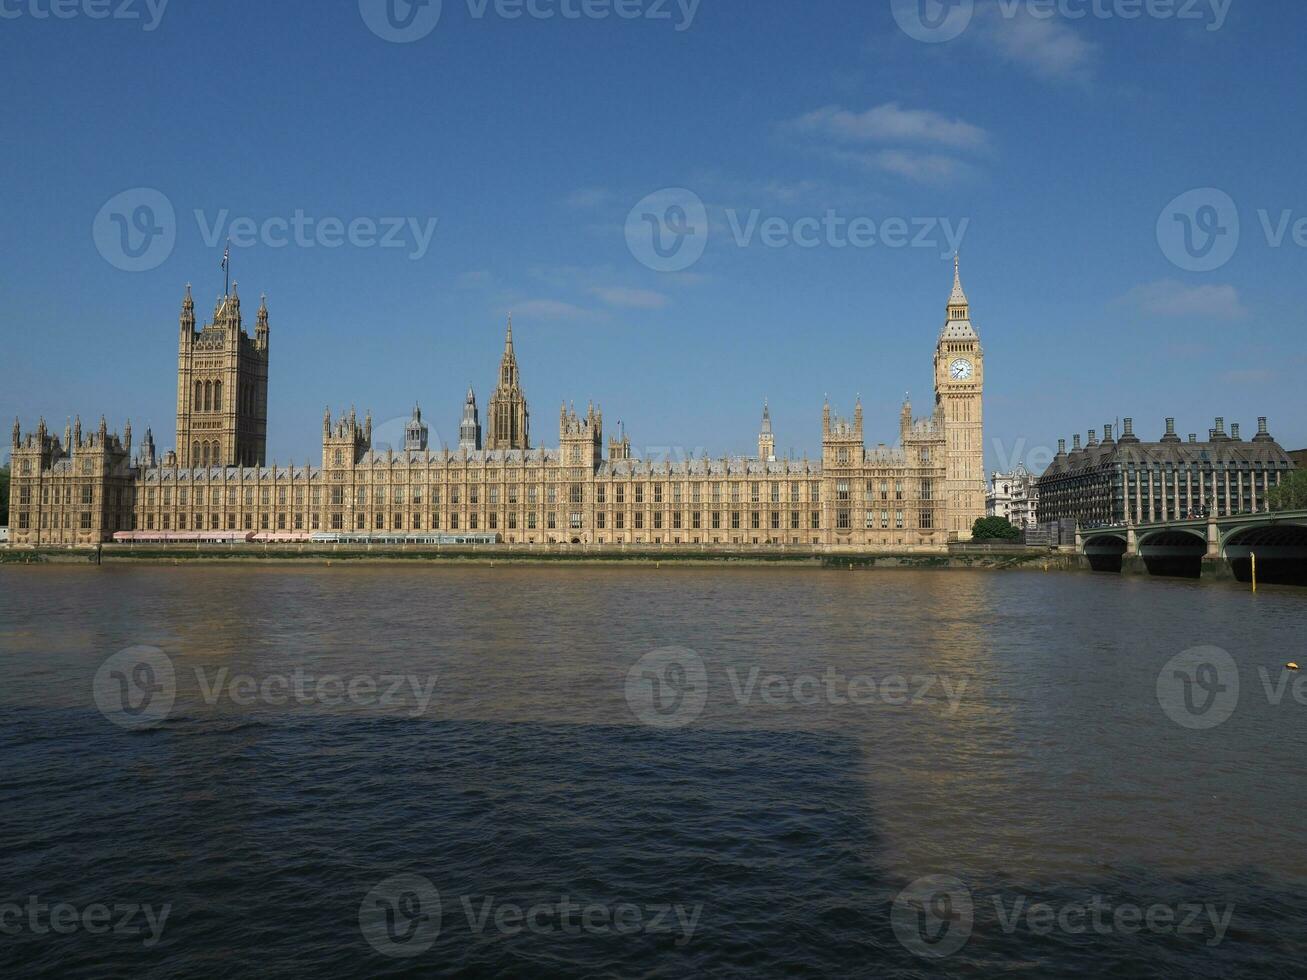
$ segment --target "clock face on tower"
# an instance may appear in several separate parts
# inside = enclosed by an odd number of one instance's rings
[[[949,368],[949,375],[952,381],[968,381],[972,379],[974,371],[972,363],[968,360],[964,358],[958,358],[953,361]]]

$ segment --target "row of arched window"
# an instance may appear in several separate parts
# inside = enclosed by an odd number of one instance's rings
[[[197,441],[193,442],[191,464],[201,466],[220,465],[222,461],[220,442],[216,441]]]
[[[216,381],[195,381],[195,391],[192,410],[205,412],[216,411],[222,411],[223,403],[223,383],[220,379]]]
[[[224,410],[223,397],[223,381],[196,381],[192,406],[193,412],[220,412]],[[256,409],[255,386],[251,383],[241,386],[239,411],[252,415]]]

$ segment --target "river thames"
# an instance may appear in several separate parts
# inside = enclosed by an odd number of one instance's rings
[[[1030,976],[1231,977],[1300,974],[1307,949],[1304,758],[1307,750],[1307,689],[1284,665],[1307,655],[1307,592],[1069,573],[592,567],[246,567],[0,567],[0,930],[0,971],[6,975],[143,977],[469,974],[497,976],[977,976],[1015,967]]]

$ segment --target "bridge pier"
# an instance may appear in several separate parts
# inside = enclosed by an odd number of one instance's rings
[[[1137,554],[1126,553],[1121,558],[1121,574],[1126,575],[1148,576],[1150,573],[1144,558]]]
[[[1202,559],[1200,577],[1203,581],[1235,581],[1236,576],[1230,562],[1226,559],[1219,556],[1213,557],[1209,556]]]

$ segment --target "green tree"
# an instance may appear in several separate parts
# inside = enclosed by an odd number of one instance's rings
[[[1298,469],[1287,475],[1279,486],[1271,489],[1267,494],[1267,502],[1271,511],[1278,511],[1307,509],[1307,469]]]
[[[1019,540],[1023,533],[1007,519],[1002,517],[986,517],[977,519],[973,526],[972,533],[973,539],[980,541],[991,540],[1010,541]]]

